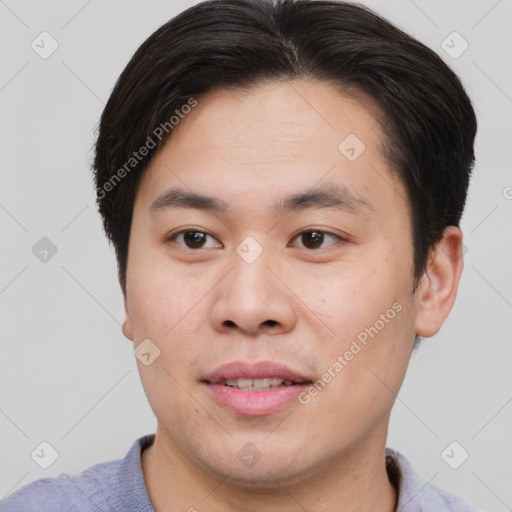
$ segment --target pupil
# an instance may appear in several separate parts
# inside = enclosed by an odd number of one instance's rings
[[[201,247],[203,245],[204,239],[204,233],[196,232],[186,232],[184,236],[186,244],[190,247],[193,248]]]
[[[306,232],[308,233],[303,233],[302,238],[302,240],[305,246],[309,248],[317,248],[322,245],[323,239],[323,233],[317,232]]]

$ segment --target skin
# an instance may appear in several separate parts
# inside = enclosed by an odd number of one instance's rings
[[[448,227],[431,258],[424,276],[413,294],[413,256],[410,219],[405,190],[391,171],[383,153],[384,136],[377,121],[379,111],[368,98],[350,99],[324,83],[299,80],[292,82],[272,82],[243,91],[216,90],[198,99],[198,105],[175,129],[142,178],[135,202],[130,238],[125,297],[126,319],[122,331],[136,346],[148,337],[161,352],[149,367],[137,362],[144,390],[158,421],[155,443],[142,454],[143,473],[155,510],[257,511],[331,510],[394,511],[398,496],[385,470],[385,448],[390,412],[406,372],[415,333],[427,338],[437,333],[453,306],[463,266],[460,229]],[[205,374],[226,362],[273,360],[318,379],[343,354],[362,331],[375,323],[396,302],[403,307],[322,390],[305,405],[295,400],[278,412],[263,416],[242,416],[213,402],[201,381]],[[332,208],[312,208],[275,216],[272,206],[287,195],[329,184],[344,186],[371,204],[373,211],[363,215]],[[221,198],[230,205],[226,213],[215,213],[189,208],[172,208],[151,216],[150,206],[160,194],[173,187]],[[354,161],[349,161],[337,147],[350,134],[356,134],[367,149]],[[203,248],[188,248],[182,235],[169,242],[169,235],[184,228],[209,233]],[[250,235],[264,248],[262,254],[249,265],[235,250]],[[253,467],[245,467],[236,454],[249,441],[261,452],[261,458]],[[300,233],[311,227],[328,233],[316,250]]]

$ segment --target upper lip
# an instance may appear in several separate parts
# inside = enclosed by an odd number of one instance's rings
[[[294,371],[284,364],[270,361],[251,362],[235,361],[220,366],[203,378],[203,381],[210,383],[219,383],[227,380],[244,379],[278,378],[298,383],[311,382],[312,378],[297,371]]]

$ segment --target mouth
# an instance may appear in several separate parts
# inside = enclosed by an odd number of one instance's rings
[[[257,379],[243,378],[213,381],[208,383],[212,384],[223,385],[231,388],[249,392],[268,391],[283,387],[306,384],[311,384],[311,381],[294,381],[281,378],[271,377],[266,377]]]
[[[241,362],[234,362],[222,365],[209,374],[204,377],[203,382],[216,385],[221,385],[246,391],[267,391],[271,389],[296,385],[312,384],[312,377],[291,369],[286,365],[270,361],[262,361],[257,363]]]
[[[201,380],[211,398],[219,405],[241,415],[258,416],[272,414],[291,404],[298,395],[314,382],[312,377],[298,372],[282,364],[266,361],[256,363],[234,362],[221,366]]]

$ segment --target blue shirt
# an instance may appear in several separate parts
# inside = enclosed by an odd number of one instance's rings
[[[94,465],[77,476],[63,474],[55,478],[44,478],[31,483],[12,493],[0,502],[0,512],[132,512],[154,512],[145,484],[141,466],[141,454],[143,449],[152,444],[154,437],[154,433],[136,440],[124,459],[107,462]],[[425,482],[414,470],[406,458],[396,451],[386,447],[386,466],[390,480],[398,490],[398,501],[397,512],[440,512],[444,511],[461,512],[477,512],[477,510],[455,495]]]

